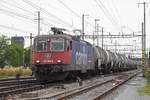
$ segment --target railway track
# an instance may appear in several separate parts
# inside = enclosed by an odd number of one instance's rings
[[[108,93],[112,93],[108,91],[112,91],[113,89],[111,88],[115,88],[121,85],[136,75],[135,73],[131,72],[128,73],[123,73],[120,75],[118,76],[117,74],[116,77],[114,79],[110,79],[103,81],[98,80],[96,81],[91,82],[88,84],[83,86],[79,86],[74,88],[65,90],[55,93],[48,95],[44,95],[39,97],[22,99],[20,100],[40,100],[44,99],[61,100],[74,99],[72,100],[77,99],[83,100],[82,99],[84,100],[85,99],[88,97],[86,95],[85,98],[83,98],[81,99],[80,97],[81,95],[81,97],[86,94],[88,93],[92,93],[95,89],[99,89],[100,91],[100,93],[96,95],[90,97],[94,97],[96,98],[88,99],[89,100],[99,100],[99,98],[104,97],[106,95],[105,92]],[[115,80],[120,80],[118,85],[113,85],[114,82],[119,82]],[[100,96],[100,94],[102,95],[103,93],[103,96]]]
[[[3,87],[15,85],[24,84],[29,82],[30,83],[36,81],[36,79],[34,77],[30,78],[32,77],[28,78],[24,78],[16,79],[7,79],[9,80],[6,79],[0,80],[0,88]]]
[[[4,91],[0,92],[0,97],[3,98],[8,96],[9,95],[19,94],[24,92],[28,92],[38,90],[50,87],[51,85],[52,87],[52,84],[42,85],[39,83],[31,83],[33,84],[28,84],[13,86],[15,87],[9,87],[2,90]]]
[[[65,96],[59,98],[56,100],[64,100],[69,99],[75,96],[80,95],[83,93],[85,93],[93,89],[101,86],[112,82],[114,80],[109,80],[104,82],[91,86],[89,86],[78,91]]]
[[[7,81],[9,85],[10,84],[12,85],[10,86],[4,87],[0,87],[0,100],[2,99],[3,100],[3,99],[8,97],[8,96],[12,95],[12,96],[16,94],[20,94],[25,92],[29,92],[37,90],[39,90],[47,88],[54,86],[58,86],[63,83],[61,82],[62,83],[58,82],[53,82],[44,84],[40,82],[39,82],[36,80],[30,80],[26,81],[28,80],[22,81],[24,80],[20,81],[16,82],[16,83],[15,85],[13,81],[13,86],[11,82],[12,81]],[[63,82],[66,83],[70,83],[73,81],[66,81],[68,82]],[[0,84],[3,85],[5,84]]]
[[[19,79],[14,78],[8,78],[4,79],[0,79],[0,82],[8,81],[17,80],[18,80]],[[20,78],[19,80],[25,80],[32,79],[36,79],[33,77],[23,77],[25,78]]]
[[[20,80],[20,84],[18,80],[18,84],[16,84],[12,83],[15,84],[10,86],[4,87],[0,87],[0,99],[1,100],[1,98],[4,98],[8,96],[9,95],[20,94],[24,92],[29,92],[37,90],[39,90],[52,87],[53,86],[57,86],[67,83],[73,83],[71,82],[56,82],[50,83],[43,85],[35,80],[29,80],[24,82]],[[65,100],[60,98],[64,96],[65,93],[66,96],[69,95],[67,98],[73,97],[73,95],[81,95],[83,93],[88,92],[88,91],[93,89],[94,88],[100,87],[108,83],[112,83],[113,79],[109,79],[109,80],[102,81],[98,80],[93,82],[91,82],[87,85],[81,86],[78,87],[78,86],[74,88],[65,90],[60,92],[55,93],[50,96],[46,96],[31,98],[25,99],[27,100],[31,99],[32,100],[43,99],[50,98],[54,98],[54,100],[56,99],[61,100]],[[109,77],[113,75],[113,74],[109,74],[111,75],[107,75],[104,77]],[[114,76],[117,76],[118,78],[118,74],[114,74]],[[11,85],[11,83],[7,81],[9,85],[10,83]],[[121,74],[125,74],[127,73],[123,73]],[[79,93],[74,93],[77,92]],[[22,98],[21,100],[23,100]]]
[[[28,77],[30,78],[26,78],[14,79],[16,78],[12,79],[1,79],[0,82],[0,97],[6,96],[11,94],[15,94],[16,93],[12,91],[15,91],[17,89],[25,87],[23,88],[26,88],[32,85],[37,84],[37,80],[33,77]]]
[[[136,72],[138,73],[134,74],[123,81],[119,84],[105,91],[101,94],[99,95],[95,98],[92,100],[102,100],[100,99],[104,98],[115,90],[121,86],[134,77],[138,74],[142,72]]]
[[[86,99],[91,100],[100,100],[106,96],[110,93],[112,93],[112,91],[116,89],[120,86],[122,85],[129,80],[135,76],[137,75],[135,74],[131,74],[133,75],[129,75],[128,77],[125,77],[125,79],[121,76],[120,76],[114,80],[120,80],[120,81],[113,82],[115,81],[113,80],[111,80],[101,83],[100,84],[89,87],[86,88],[70,94],[68,95],[66,95],[57,99],[57,100],[61,100],[74,99],[79,99],[80,97],[80,100],[88,98]],[[89,98],[86,97],[88,96]],[[90,94],[90,98],[89,96]],[[79,97],[76,97],[77,96]]]

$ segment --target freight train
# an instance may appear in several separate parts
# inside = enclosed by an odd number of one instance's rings
[[[136,68],[137,62],[133,60],[129,59],[125,56],[120,54],[114,53],[108,50],[102,49],[101,47],[92,45],[92,44],[86,41],[81,40],[78,36],[73,36],[66,34],[61,30],[56,28],[52,28],[52,30],[54,34],[52,35],[40,35],[35,37],[34,40],[34,46],[32,58],[32,71],[38,81],[47,81],[62,80],[66,78],[67,77],[84,75],[93,74],[97,74],[101,73],[105,74],[106,73],[122,71],[134,69]]]

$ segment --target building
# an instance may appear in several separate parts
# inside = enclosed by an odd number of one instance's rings
[[[12,43],[20,45],[24,47],[24,38],[22,37],[12,37],[11,39]]]

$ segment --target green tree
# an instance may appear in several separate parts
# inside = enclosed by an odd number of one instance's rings
[[[29,48],[25,48],[24,50],[23,46],[16,44],[12,43],[14,42],[12,40],[10,45],[10,39],[5,36],[1,36],[0,39],[0,68],[2,68],[6,65],[10,65],[14,67],[23,66],[23,63],[27,68],[30,64],[30,50]],[[24,52],[24,56],[23,54]]]
[[[23,64],[23,53],[24,49],[23,46],[22,46],[15,44],[11,44],[7,49],[5,52],[6,59],[5,57],[7,64],[7,65],[11,65],[15,67],[22,66]]]
[[[7,65],[6,59],[5,52],[9,46],[9,43],[10,39],[3,35],[0,37],[0,68],[2,68],[6,65]]]
[[[25,48],[24,51],[24,61],[25,67],[29,67],[30,65],[30,49],[29,48]]]

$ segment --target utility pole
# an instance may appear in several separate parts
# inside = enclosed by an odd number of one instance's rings
[[[99,25],[97,23],[97,46],[99,46],[99,37],[98,39],[99,31]]]
[[[115,54],[117,50],[117,41],[115,39]]]
[[[143,36],[144,32],[143,33],[144,28],[144,23],[142,21],[142,27],[141,25],[142,31],[141,41],[142,45],[142,50],[144,47],[144,36],[143,38],[144,34]]]
[[[23,67],[25,67],[24,58],[24,48],[23,51]]]
[[[82,38],[84,41],[84,13],[82,16]]]
[[[144,37],[144,50],[146,50],[146,16],[145,9],[145,5],[146,3],[145,2],[143,3],[144,7],[144,35],[143,33]],[[146,51],[144,52],[145,54],[145,58],[146,56]]]
[[[85,36],[84,29],[84,17],[86,16],[90,16],[88,15],[84,15],[83,13],[82,18],[82,38],[84,41],[84,34]]]
[[[32,33],[30,33],[30,67],[32,67]]]
[[[97,25],[97,21],[99,21],[99,19],[95,19],[95,34],[97,35],[96,39],[97,37],[97,47],[98,45],[98,30],[97,32],[98,28]],[[95,38],[94,39],[95,41]]]
[[[146,50],[145,52],[146,48],[146,4],[148,3],[144,2],[142,3],[137,3],[139,4],[143,4],[143,11],[144,9],[143,14],[143,23],[144,21],[143,26],[143,44],[144,54],[146,54]]]
[[[96,30],[96,18],[95,20],[95,32],[92,34],[94,34],[93,37],[94,35],[93,42],[93,46],[95,44],[95,40]]]
[[[144,2],[143,3],[139,3],[139,4],[143,4],[144,15],[143,16],[143,22],[145,23],[142,23],[142,33],[143,31],[142,36],[142,42],[143,40],[142,46],[143,44],[142,49],[142,62],[143,72],[144,70],[143,75],[145,75],[146,67],[146,4],[148,3]]]
[[[148,57],[148,62],[149,66],[148,64],[150,70],[150,49],[149,47],[148,53],[149,59]]]
[[[94,37],[95,39],[94,33],[96,32],[93,32],[93,46],[94,44]]]
[[[104,28],[102,26],[102,50],[103,48],[103,30]]]
[[[41,21],[40,16],[40,11],[38,11],[38,35],[40,35],[40,19]]]
[[[143,73],[143,77],[145,75],[146,67],[146,62],[145,55],[144,42],[144,23],[142,21],[142,65]]]
[[[40,19],[41,21],[40,15],[40,11],[38,11],[37,14],[38,14],[38,18],[34,20],[37,20],[38,22],[38,35],[40,35]]]

